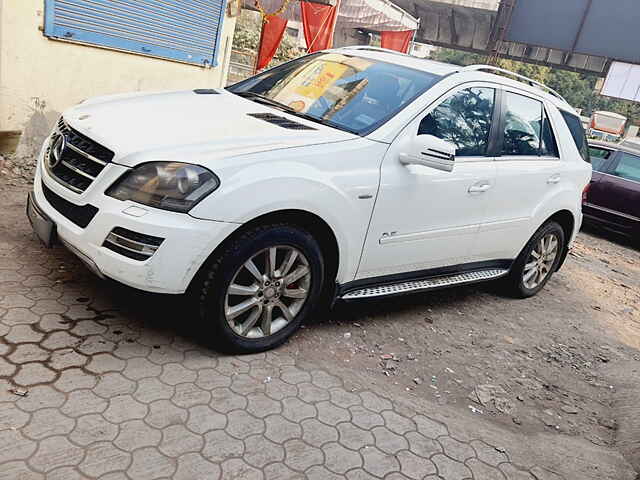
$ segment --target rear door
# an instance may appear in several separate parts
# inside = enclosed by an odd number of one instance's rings
[[[599,202],[592,207],[598,211],[599,217],[612,227],[625,233],[631,233],[640,223],[640,155],[619,151],[612,159],[609,167],[597,184],[596,193],[596,200],[592,200],[591,189],[589,193],[589,200]]]
[[[616,153],[613,149],[600,145],[590,145],[589,150],[592,167],[592,177],[586,201],[583,204],[583,214],[587,217],[594,218],[601,221],[606,221],[610,215],[606,214],[600,207],[604,205],[607,201],[607,191],[606,182],[600,182],[607,177],[605,173],[610,170],[612,162]]]
[[[501,92],[501,118],[500,133],[496,147],[496,168],[497,174],[494,199],[489,205],[485,222],[480,227],[474,254],[475,260],[506,259],[514,259],[532,233],[532,221],[538,206],[549,196],[562,187],[562,182],[567,181],[562,174],[562,164],[560,160],[553,127],[543,101],[527,93],[505,87]]]

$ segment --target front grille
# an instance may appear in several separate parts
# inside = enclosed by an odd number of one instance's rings
[[[77,193],[84,192],[105,167],[114,158],[114,152],[92,140],[68,126],[65,121],[61,118],[46,150],[44,162],[47,171],[54,179],[66,187]]]
[[[42,183],[42,187],[45,198],[53,208],[66,218],[81,228],[87,227],[91,221],[99,211],[95,206],[88,204],[81,206],[76,205],[59,196]]]
[[[115,227],[109,234],[104,241],[103,246],[115,252],[132,259],[142,261],[146,260],[152,256],[163,242],[163,238],[140,233],[120,227]]]

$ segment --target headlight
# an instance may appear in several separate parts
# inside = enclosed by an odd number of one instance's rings
[[[151,162],[139,166],[124,175],[107,190],[106,195],[122,200],[129,200],[156,208],[186,213],[202,199],[219,187],[219,180],[214,174],[205,168],[195,165],[177,162]]]

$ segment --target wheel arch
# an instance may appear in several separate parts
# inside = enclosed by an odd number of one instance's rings
[[[565,261],[568,253],[568,246],[574,233],[576,222],[576,220],[573,214],[570,210],[563,209],[553,214],[543,222],[543,225],[551,221],[555,221],[562,227],[565,237],[565,243],[556,271],[559,270]]]
[[[331,226],[319,216],[306,210],[289,209],[275,211],[260,215],[245,223],[234,231],[213,250],[201,265],[189,284],[188,291],[192,290],[193,286],[198,285],[208,267],[220,253],[226,248],[227,244],[248,230],[257,226],[272,223],[286,223],[300,227],[310,232],[319,243],[325,262],[325,276],[327,295],[333,295],[335,288],[335,283],[340,261],[340,250],[338,240]]]

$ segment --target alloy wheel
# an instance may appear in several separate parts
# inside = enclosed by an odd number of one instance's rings
[[[550,274],[559,251],[559,244],[557,236],[553,233],[548,233],[538,240],[531,252],[524,268],[522,280],[525,287],[529,289],[534,289],[540,285]]]
[[[309,294],[311,281],[311,272],[307,258],[296,248],[284,245],[277,245],[263,250],[254,255],[238,269],[228,287],[225,297],[224,314],[229,325],[237,335],[248,338],[259,338],[273,335],[289,324],[301,310]]]

